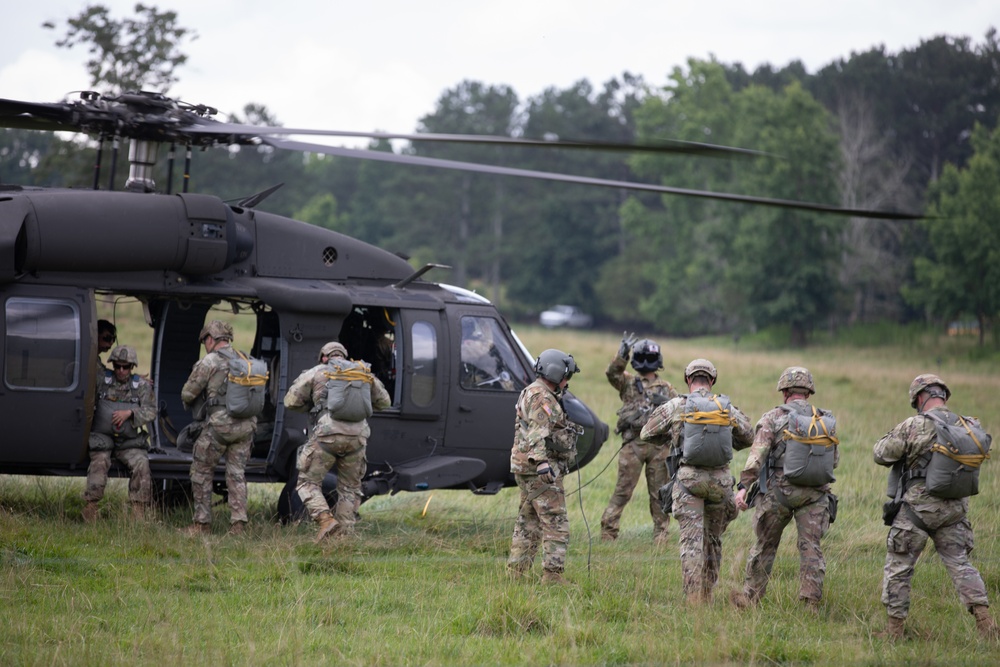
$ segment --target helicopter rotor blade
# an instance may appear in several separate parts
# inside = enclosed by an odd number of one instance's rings
[[[15,129],[21,129],[55,131],[80,131],[73,118],[72,105],[61,103],[52,104],[23,102],[12,100],[0,99],[0,127]]]
[[[250,137],[298,135],[363,138],[389,140],[393,139],[422,142],[467,143],[473,144],[616,151],[687,154],[714,157],[755,157],[769,155],[761,151],[696,142],[673,140],[661,140],[650,144],[594,141],[556,138],[550,139],[534,139],[487,135],[419,133],[395,133],[379,131],[359,131],[325,130],[237,124],[216,122],[208,119],[185,129],[193,134],[204,135],[218,135],[222,141],[239,135]]]
[[[797,201],[690,189],[643,183],[605,179],[451,160],[330,146],[319,144],[264,137],[263,142],[274,147],[295,151],[319,153],[346,158],[361,159],[497,175],[520,177],[570,183],[728,201],[782,208],[827,213],[841,216],[882,219],[918,220],[927,216],[911,213],[848,208]]]

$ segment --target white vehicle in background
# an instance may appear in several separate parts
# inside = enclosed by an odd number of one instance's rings
[[[589,328],[593,326],[593,317],[574,306],[568,305],[556,305],[551,308],[542,312],[539,317],[539,323],[546,328],[566,327],[575,328]]]

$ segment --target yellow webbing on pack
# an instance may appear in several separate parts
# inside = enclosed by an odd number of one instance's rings
[[[980,451],[980,454],[958,454],[953,452],[943,445],[936,442],[931,447],[931,452],[938,452],[955,461],[961,464],[972,468],[976,468],[980,467],[983,461],[990,458],[989,453],[985,452],[980,442],[963,418],[959,415],[959,421],[973,440]]]
[[[228,381],[238,385],[250,387],[266,385],[268,378],[268,374],[261,375],[251,374],[252,364],[250,359],[243,353],[238,350],[234,350],[238,357],[246,363],[246,375],[242,377],[234,376],[230,373],[228,376]]]
[[[369,384],[373,382],[372,375],[368,372],[361,368],[352,368],[333,373],[324,370],[324,376],[329,380],[339,380],[349,382],[359,380]]]
[[[803,437],[799,436],[786,429],[783,431],[783,435],[786,440],[791,439],[807,445],[821,445],[828,448],[839,444],[839,439],[835,436],[831,436],[821,417],[814,406],[810,406],[812,409],[812,417],[807,432],[809,436]]]
[[[699,425],[713,425],[728,426],[732,424],[729,411],[727,409],[723,409],[717,397],[713,395],[711,399],[715,402],[719,409],[711,412],[703,412],[699,411],[688,413],[683,413],[680,418],[682,422]]]

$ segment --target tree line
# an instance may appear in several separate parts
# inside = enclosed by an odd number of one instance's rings
[[[976,320],[982,344],[1000,308],[1000,230],[996,225],[1000,176],[1000,50],[994,28],[978,44],[968,37],[934,37],[895,54],[880,46],[837,60],[811,75],[798,60],[778,69],[766,64],[749,73],[742,65],[690,58],[658,84],[626,72],[598,86],[584,80],[521,100],[511,86],[466,80],[443,92],[432,110],[420,119],[418,131],[620,142],[677,139],[756,149],[766,156],[731,159],[593,151],[372,141],[369,149],[683,187],[847,206],[927,212],[920,222],[850,218],[711,200],[439,170],[259,148],[211,149],[196,156],[191,189],[234,200],[284,182],[260,207],[343,232],[408,257],[417,265],[432,261],[453,266],[451,274],[435,278],[481,291],[516,319],[557,303],[577,303],[608,325],[644,327],[669,335],[738,334],[774,326],[788,331],[792,345],[805,344],[812,330],[872,322]],[[150,54],[149,24],[159,25],[161,55],[132,72],[96,56],[87,64],[93,86],[112,92],[154,83],[164,93],[176,79],[172,69],[184,63],[179,43],[192,35],[177,25],[177,15],[142,6],[141,18],[126,26],[96,5],[70,20],[60,47],[87,41],[126,61],[130,47]],[[91,183],[92,146],[36,132],[5,130],[0,145],[0,182],[85,187]],[[251,103],[231,118],[238,122],[280,124],[262,104]]]

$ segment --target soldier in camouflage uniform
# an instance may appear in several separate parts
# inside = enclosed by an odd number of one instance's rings
[[[520,506],[512,537],[512,545],[507,567],[512,576],[520,577],[530,570],[540,543],[543,551],[543,582],[562,584],[569,539],[569,527],[563,479],[576,459],[577,429],[567,417],[559,400],[573,374],[579,371],[572,356],[555,349],[548,349],[541,353],[535,363],[536,380],[521,392],[516,407],[515,434],[511,457],[511,469],[520,490]]]
[[[819,542],[829,528],[831,517],[830,483],[807,486],[791,482],[785,475],[786,449],[789,436],[790,410],[780,406],[764,414],[756,425],[754,439],[749,456],[740,477],[735,502],[740,512],[748,509],[747,494],[763,468],[767,468],[766,493],[757,496],[755,504],[754,529],[758,541],[749,554],[743,593],[733,592],[732,601],[739,609],[758,604],[764,595],[784,528],[794,518],[798,536],[797,545],[800,557],[800,581],[799,598],[811,611],[817,611],[821,598],[826,565]],[[776,389],[783,394],[783,405],[798,411],[814,412],[807,399],[816,392],[812,374],[804,367],[788,367],[779,378]],[[833,425],[819,446],[832,448],[831,464],[834,468],[839,462],[835,423],[829,411],[815,410]]]
[[[685,368],[685,379],[690,393],[673,399],[655,409],[640,434],[641,439],[656,444],[665,444],[672,450],[684,451],[685,427],[700,424],[696,419],[704,414],[688,412],[689,397],[720,403],[727,408],[711,414],[704,430],[730,436],[729,452],[717,466],[694,465],[684,454],[673,480],[672,510],[680,529],[680,552],[683,574],[683,589],[689,603],[708,602],[718,578],[722,555],[722,536],[727,526],[737,515],[732,488],[735,482],[728,465],[734,449],[743,449],[750,446],[753,434],[748,418],[723,395],[711,394],[718,374],[715,366],[707,359],[695,359]]]
[[[946,499],[927,493],[924,477],[919,476],[919,469],[924,466],[937,439],[937,430],[930,413],[940,416],[952,415],[946,404],[952,392],[937,375],[923,374],[914,378],[909,391],[911,405],[919,414],[902,421],[874,445],[874,461],[880,465],[892,466],[902,461],[902,478],[890,485],[889,497],[895,497],[897,484],[903,484],[902,504],[892,523],[887,539],[887,553],[881,599],[887,610],[888,619],[884,637],[895,640],[903,638],[903,625],[909,609],[911,581],[915,565],[930,536],[954,584],[964,607],[974,615],[978,631],[984,638],[997,639],[998,627],[989,612],[987,594],[983,579],[969,560],[974,541],[972,528],[967,516],[968,498]],[[963,417],[971,425],[981,429],[978,419]]]
[[[219,320],[213,320],[200,331],[199,340],[205,347],[207,355],[196,363],[181,391],[181,398],[186,408],[194,411],[197,417],[201,409],[205,409],[204,425],[193,447],[193,458],[190,470],[194,507],[193,524],[183,531],[189,535],[210,534],[212,492],[215,468],[221,457],[226,459],[225,475],[230,513],[230,534],[242,534],[248,520],[247,509],[247,485],[245,475],[245,465],[250,456],[257,418],[234,418],[228,412],[225,405],[225,396],[219,392],[227,382],[230,362],[217,351],[229,347],[233,339],[233,326]]]
[[[653,544],[662,545],[668,542],[669,515],[664,512],[658,498],[658,490],[669,481],[666,463],[668,449],[646,442],[639,438],[639,432],[654,408],[677,396],[677,392],[667,380],[659,377],[656,371],[663,368],[661,349],[654,341],[646,339],[636,341],[632,335],[625,335],[620,348],[605,371],[609,383],[618,390],[622,402],[616,431],[621,434],[623,442],[618,459],[618,476],[615,489],[601,520],[602,540],[615,540],[618,536],[621,516],[632,495],[644,467],[651,515],[653,520]],[[635,376],[625,370],[631,352],[631,363],[636,372]]]
[[[152,482],[147,453],[149,443],[146,426],[156,415],[156,404],[152,387],[148,381],[132,372],[137,364],[137,354],[132,346],[118,346],[108,355],[114,370],[104,369],[97,378],[96,387],[97,400],[92,430],[89,437],[89,463],[84,497],[86,504],[82,513],[87,523],[97,520],[98,504],[104,495],[112,458],[125,464],[130,472],[129,496],[134,518],[144,518],[152,501]]]
[[[370,428],[366,420],[350,422],[335,418],[327,407],[328,373],[334,370],[327,362],[334,359],[348,360],[347,349],[338,342],[329,342],[320,351],[320,364],[301,373],[284,396],[284,405],[289,409],[310,412],[315,418],[308,441],[301,449],[297,458],[298,482],[296,490],[313,519],[319,524],[316,543],[337,532],[350,534],[355,521],[355,512],[361,501],[361,481],[366,469],[365,451]],[[365,390],[369,391],[372,409],[378,411],[390,407],[391,399],[379,379],[372,375],[364,362],[353,362],[359,373],[365,377]],[[322,491],[323,478],[336,465],[338,500],[333,514]]]

